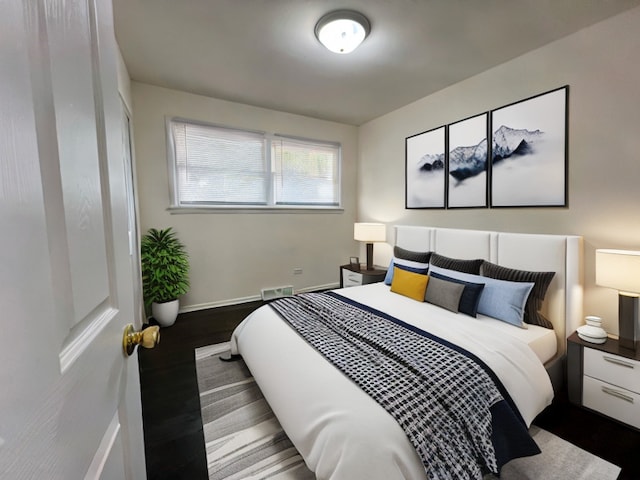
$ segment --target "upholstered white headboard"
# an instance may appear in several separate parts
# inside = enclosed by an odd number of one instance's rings
[[[566,350],[566,337],[575,331],[583,322],[583,273],[582,269],[583,257],[583,242],[580,236],[513,233],[415,226],[395,226],[395,245],[412,251],[432,251],[450,257],[464,259],[472,259],[481,258],[506,267],[534,271],[552,271],[556,273],[548,289],[543,307],[542,312],[553,324],[558,342],[558,352],[563,355]]]

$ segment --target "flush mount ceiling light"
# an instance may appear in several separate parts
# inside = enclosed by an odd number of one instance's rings
[[[346,54],[351,52],[360,45],[370,32],[370,24],[367,18],[358,12],[347,10],[339,10],[328,13],[321,18],[316,25],[315,30],[316,37],[327,49],[335,53]]]

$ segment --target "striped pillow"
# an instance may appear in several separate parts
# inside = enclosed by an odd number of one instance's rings
[[[408,260],[421,263],[429,263],[432,252],[418,252],[407,250],[397,246],[394,246],[394,257],[400,259]]]
[[[480,268],[484,260],[482,259],[474,259],[470,260],[450,258],[433,252],[430,259],[430,264],[442,268],[472,274],[480,274]]]

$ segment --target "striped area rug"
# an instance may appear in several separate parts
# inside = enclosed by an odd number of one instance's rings
[[[195,354],[209,475],[210,480],[237,480],[258,479],[281,480],[311,480],[315,478],[282,429],[243,361],[221,362],[218,357],[229,350],[228,342],[195,349]],[[530,433],[542,451],[541,455],[513,460],[503,468],[500,480],[615,480],[620,472],[620,468],[583,450],[540,428],[532,425]],[[492,475],[486,475],[485,480],[498,479]]]
[[[306,466],[303,460],[282,429],[243,361],[221,362],[218,357],[229,350],[228,342],[196,349],[196,365],[209,476],[210,480],[234,480],[257,479],[282,480],[312,480],[316,477]]]

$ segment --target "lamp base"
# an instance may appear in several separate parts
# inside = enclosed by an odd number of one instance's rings
[[[635,350],[640,338],[640,329],[639,304],[639,297],[619,294],[619,345],[624,348]]]
[[[373,243],[367,243],[366,246],[366,270],[373,270]]]

